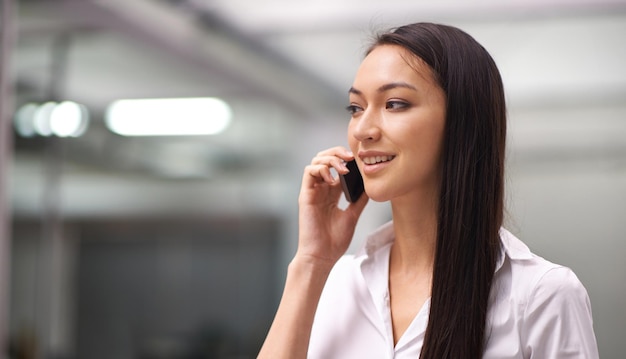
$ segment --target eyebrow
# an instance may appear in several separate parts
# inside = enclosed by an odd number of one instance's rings
[[[412,90],[417,91],[417,88],[414,86],[405,82],[392,82],[394,83],[385,84],[379,87],[376,91],[380,93],[388,91],[392,89],[399,88],[407,88]],[[353,87],[351,87],[348,92],[351,93],[358,95],[362,95],[361,91]]]

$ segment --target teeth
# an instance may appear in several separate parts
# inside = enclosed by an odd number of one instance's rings
[[[392,160],[396,156],[373,156],[371,157],[365,157],[362,159],[364,163],[369,165],[378,163],[385,162]]]

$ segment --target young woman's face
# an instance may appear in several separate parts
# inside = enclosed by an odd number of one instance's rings
[[[435,81],[428,66],[402,47],[394,45],[383,45],[375,48],[363,61],[356,75],[350,94],[350,111],[352,115],[348,130],[348,142],[363,176],[366,190],[369,197],[376,201],[387,201],[401,196],[422,195],[424,191],[438,193],[440,178],[440,162],[442,142],[445,123],[446,99],[444,92]]]

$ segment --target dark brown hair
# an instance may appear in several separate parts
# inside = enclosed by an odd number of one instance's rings
[[[485,49],[468,34],[454,27],[429,23],[417,23],[400,27],[391,32],[379,35],[373,47],[384,45],[398,45],[406,49],[429,65],[436,80],[446,94],[446,120],[442,156],[442,179],[440,190],[437,237],[429,320],[421,353],[421,359],[468,358],[482,358],[486,340],[486,321],[490,291],[500,245],[499,230],[503,220],[504,165],[506,126],[506,112],[502,80],[494,61]]]

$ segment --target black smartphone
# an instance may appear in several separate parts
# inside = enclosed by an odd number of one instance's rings
[[[347,168],[349,169],[349,173],[345,175],[339,175],[342,186],[343,191],[348,202],[352,203],[357,201],[364,192],[364,186],[362,176],[359,170],[355,160],[353,160],[346,163]]]

